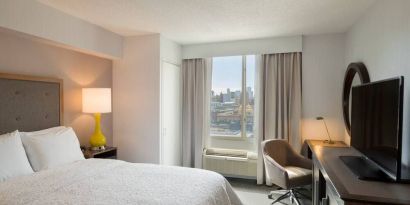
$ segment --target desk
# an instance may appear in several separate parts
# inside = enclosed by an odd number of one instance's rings
[[[311,147],[319,146],[326,147],[349,147],[344,142],[340,141],[334,141],[334,144],[328,144],[327,142],[326,144],[324,140],[306,140],[306,142],[308,146],[308,150],[307,157],[310,159],[312,159],[312,151]]]
[[[355,205],[364,204],[368,205],[373,204],[410,204],[410,184],[405,184],[370,181],[359,180],[339,158],[341,156],[359,156],[362,154],[351,147],[341,144],[337,146],[328,146],[312,140],[308,140],[308,153],[311,153],[313,164],[313,196],[312,200],[314,205]]]

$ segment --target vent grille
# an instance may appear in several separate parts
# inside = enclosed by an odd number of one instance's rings
[[[257,154],[242,150],[220,149],[212,148],[204,150],[203,159],[203,168],[209,170],[217,172],[226,176],[232,177],[249,178],[256,178],[256,160],[252,156]]]
[[[205,155],[216,156],[233,157],[243,158],[247,158],[247,151],[240,150],[224,149],[218,149],[213,148],[209,149],[206,149],[205,151]]]

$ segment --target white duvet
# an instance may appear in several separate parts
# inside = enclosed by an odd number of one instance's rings
[[[19,177],[0,183],[0,204],[36,204],[40,205],[55,204],[154,204],[220,205],[242,204],[225,178],[216,173],[204,170],[188,168],[143,164],[128,163],[120,160],[88,159],[65,165],[55,168],[38,172],[31,175]]]

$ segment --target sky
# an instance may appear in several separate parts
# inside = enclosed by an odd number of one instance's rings
[[[241,90],[242,74],[242,56],[231,56],[227,57],[213,57],[212,74],[212,90],[218,95],[221,91],[225,94],[228,87],[232,91]],[[246,78],[247,83],[246,87],[252,87],[252,90],[254,90],[255,66],[255,55],[248,55],[246,58]]]

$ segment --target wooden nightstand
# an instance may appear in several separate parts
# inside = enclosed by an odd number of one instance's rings
[[[116,159],[117,157],[117,148],[115,147],[110,147],[106,146],[105,150],[92,150],[88,147],[84,150],[83,151],[84,156],[86,159],[91,158],[99,158],[112,159]]]

